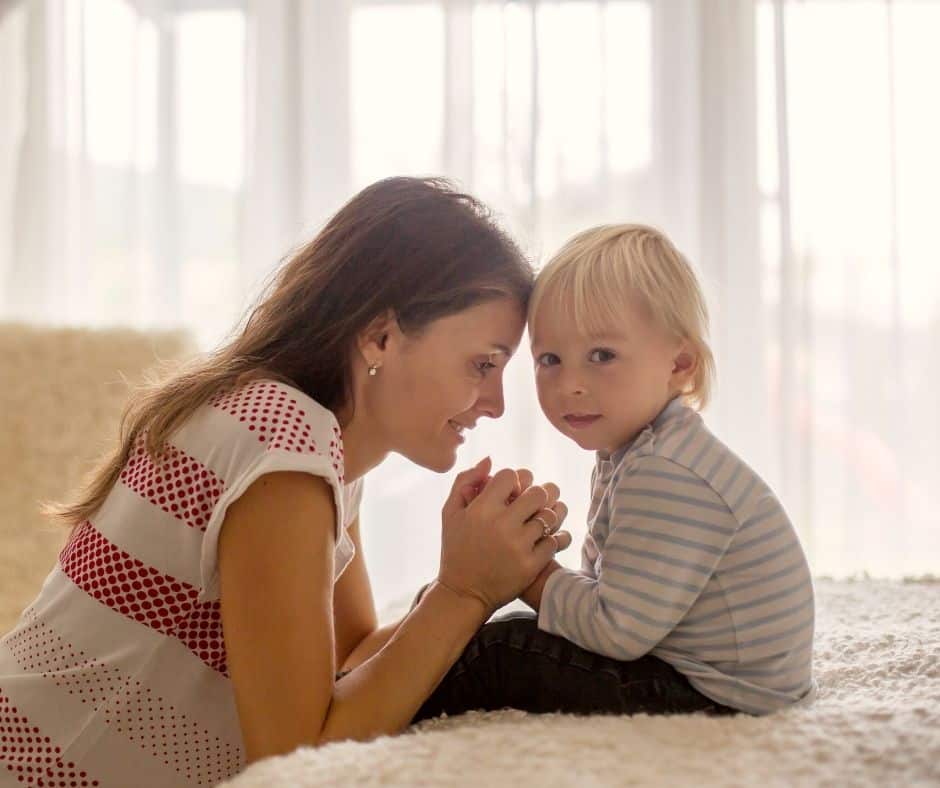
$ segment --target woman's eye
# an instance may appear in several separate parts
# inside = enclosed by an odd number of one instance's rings
[[[486,360],[487,361],[477,362],[476,365],[478,372],[485,375],[488,370],[496,368],[496,366],[492,361]]]
[[[616,357],[612,351],[602,348],[595,348],[589,355],[589,360],[592,362],[599,362],[601,363],[609,361]]]
[[[544,367],[553,366],[560,363],[560,359],[554,353],[542,353],[537,359],[537,364]]]

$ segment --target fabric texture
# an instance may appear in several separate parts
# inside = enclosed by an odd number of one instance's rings
[[[700,416],[677,397],[629,444],[612,453],[598,451],[593,480],[592,500],[580,571],[562,569],[552,574],[544,586],[538,626],[597,653],[621,660],[635,660],[649,654],[667,662],[688,677],[693,686],[716,702],[759,715],[813,697],[812,658],[814,595],[810,572],[799,538],[780,502],[760,477],[709,432]]]
[[[364,742],[342,742],[262,761],[229,783],[226,788],[316,788],[341,785],[459,788],[621,788],[625,786],[688,786],[692,788],[788,788],[792,786],[847,786],[873,788],[884,786],[936,786],[940,775],[940,577],[916,582],[817,580],[818,610],[814,663],[819,688],[816,702],[763,716],[651,715],[585,717],[565,714],[530,714],[521,711],[477,712],[425,721],[404,735]]]
[[[20,778],[44,779],[46,785],[68,785],[77,779],[96,786],[210,786],[233,775],[244,766],[241,736],[222,635],[216,545],[226,510],[259,476],[278,470],[300,471],[325,479],[333,489],[336,512],[335,574],[338,578],[355,554],[346,527],[356,518],[362,483],[345,484],[341,432],[332,414],[297,389],[275,381],[255,381],[204,404],[173,436],[156,461],[148,455],[139,440],[114,487],[97,513],[76,528],[35,601],[27,608],[15,629],[0,640],[0,725],[5,744],[0,751],[0,785],[17,784]],[[50,767],[60,781],[48,781]]]

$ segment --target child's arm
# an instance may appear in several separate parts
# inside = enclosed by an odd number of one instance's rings
[[[591,651],[624,660],[635,660],[650,651],[681,621],[708,582],[736,531],[737,523],[726,503],[698,476],[667,459],[652,456],[641,458],[638,465],[619,481],[612,497],[610,532],[602,550],[596,577],[560,568],[549,575],[544,583],[539,611],[539,628],[560,635]],[[672,479],[666,489],[662,482],[664,472]]]
[[[564,568],[553,558],[540,573],[536,579],[520,596],[520,599],[531,607],[536,613],[539,609],[544,587],[550,575]]]

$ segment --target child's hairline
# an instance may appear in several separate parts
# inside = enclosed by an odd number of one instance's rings
[[[589,273],[601,262],[602,255],[615,251],[619,239],[632,231],[647,232],[664,237],[660,231],[644,225],[627,224],[615,225],[596,225],[573,236],[555,253],[538,273],[528,305],[526,323],[530,338],[534,342],[533,330],[535,318],[544,303],[554,294],[559,303],[567,303],[570,308],[570,315],[578,332],[585,335],[599,332],[602,327],[617,323],[618,306],[626,299],[636,299],[639,305],[650,313],[650,318],[659,328],[675,334],[665,322],[656,318],[656,309],[650,298],[638,286],[619,277],[617,292],[605,298],[603,290]],[[602,305],[606,321],[585,320],[584,312],[591,312],[587,308],[589,302],[592,307]],[[573,294],[566,298],[560,298],[557,294],[562,284],[574,285]]]

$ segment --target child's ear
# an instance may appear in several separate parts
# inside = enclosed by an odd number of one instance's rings
[[[698,358],[694,349],[688,340],[683,340],[673,358],[672,380],[680,390],[684,389],[691,380],[698,366]]]

